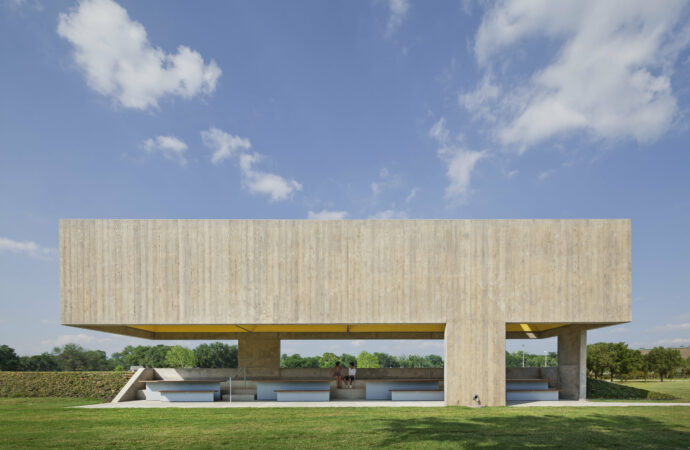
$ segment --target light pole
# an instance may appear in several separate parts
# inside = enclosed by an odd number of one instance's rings
[[[544,361],[544,367],[547,367],[547,351],[544,351],[545,360]]]
[[[525,366],[525,357],[524,348],[524,344],[522,344],[522,368],[526,367]]]

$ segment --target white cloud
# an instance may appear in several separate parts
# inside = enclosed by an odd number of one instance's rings
[[[475,38],[475,56],[485,75],[475,91],[461,96],[460,103],[477,118],[486,121],[497,140],[507,146],[516,146],[520,151],[545,140],[578,132],[600,140],[633,139],[641,143],[654,141],[667,131],[677,113],[677,104],[671,88],[671,77],[678,54],[690,41],[690,25],[682,18],[687,18],[686,2],[670,0],[661,7],[656,3],[643,0],[632,0],[621,3],[593,0],[539,0],[529,2],[511,1],[498,3],[486,12]],[[515,49],[527,38],[536,38],[545,43],[557,42],[560,46],[554,56],[542,67],[535,67],[524,76],[517,65],[510,66],[511,55],[520,53]],[[507,73],[502,83],[496,85],[492,73]],[[530,65],[524,59],[519,66]]]
[[[410,5],[408,0],[388,0],[389,14],[385,35],[390,38],[397,30],[401,25],[407,15]]]
[[[553,169],[548,169],[550,170],[546,170],[539,173],[538,177],[538,181],[543,181],[552,176],[555,172],[555,170]]]
[[[325,209],[319,212],[308,211],[308,219],[315,220],[341,220],[345,218],[348,214],[348,212],[344,211],[325,210]]]
[[[212,94],[222,71],[212,59],[207,65],[199,53],[185,46],[179,46],[176,53],[168,53],[150,43],[143,25],[131,19],[125,9],[112,0],[84,0],[68,13],[60,13],[58,23],[57,33],[73,45],[75,62],[84,71],[88,85],[98,93],[112,98],[125,108],[144,109],[158,106],[158,101],[165,96],[178,96],[189,99],[198,94]]]
[[[447,170],[446,175],[449,181],[449,184],[446,189],[446,198],[461,201],[467,197],[471,180],[471,174],[475,167],[478,161],[486,156],[485,152],[469,150],[457,145],[451,141],[449,132],[445,124],[445,118],[441,118],[430,130],[429,135],[436,140],[439,145],[437,152],[438,157],[447,165]]]
[[[159,137],[146,139],[140,146],[148,153],[160,153],[167,159],[177,162],[180,166],[184,166],[188,163],[184,155],[188,148],[184,142],[173,136],[157,136]]]
[[[61,335],[53,339],[43,340],[42,344],[46,346],[55,347],[60,347],[71,343],[86,346],[84,345],[105,343],[111,341],[111,338],[97,338],[93,336],[82,333],[78,334],[73,334]]]
[[[16,241],[6,238],[0,237],[0,253],[5,252],[19,254],[23,254],[40,259],[52,259],[56,254],[56,249],[50,248],[42,247],[32,241]]]
[[[295,191],[302,191],[302,185],[293,179],[287,179],[275,174],[266,172],[258,171],[253,168],[254,164],[261,160],[263,156],[257,153],[244,153],[239,156],[239,164],[243,174],[243,184],[250,193],[263,194],[270,196],[271,201],[275,201],[286,200],[292,197]]]
[[[385,167],[380,169],[378,179],[370,184],[371,191],[373,196],[375,197],[382,193],[385,189],[389,189],[396,188],[400,186],[402,182],[401,177],[397,174],[392,173]]]
[[[374,214],[369,217],[371,219],[387,220],[394,219],[407,219],[408,215],[405,211],[401,211],[392,209],[381,211]]]
[[[294,179],[288,179],[272,173],[256,170],[253,166],[265,157],[257,152],[245,152],[241,150],[251,150],[251,144],[249,139],[234,136],[216,128],[201,132],[202,140],[207,147],[214,151],[211,160],[214,164],[218,164],[225,159],[233,157],[237,159],[242,173],[242,181],[243,187],[253,194],[261,194],[268,195],[271,201],[280,201],[292,198],[294,192],[302,190],[302,185]]]
[[[662,339],[657,341],[655,345],[666,346],[683,346],[690,345],[690,338],[676,338],[672,339]]]
[[[406,203],[410,203],[416,196],[416,195],[419,190],[419,188],[417,187],[413,187],[405,200]]]
[[[670,324],[667,324],[650,329],[650,331],[662,331],[685,330],[690,330],[690,323],[674,323]]]
[[[245,149],[247,150],[251,148],[251,142],[247,139],[232,135],[216,128],[210,128],[209,130],[201,132],[202,140],[206,146],[214,150],[211,160],[213,164],[218,164],[224,160],[235,155],[238,149]]]

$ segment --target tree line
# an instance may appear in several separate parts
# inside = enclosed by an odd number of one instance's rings
[[[55,347],[52,352],[45,352],[39,355],[29,356],[18,356],[13,348],[6,345],[0,345],[0,370],[11,371],[92,371],[127,370],[132,366],[137,366],[163,368],[190,368],[194,367],[205,368],[236,368],[238,363],[238,355],[237,345],[229,345],[219,342],[207,344],[201,344],[193,349],[181,346],[156,345],[152,346],[126,346],[121,352],[115,353],[109,358],[103,350],[88,350],[76,344],[67,344],[62,347]]]
[[[662,382],[665,378],[672,378],[678,375],[685,376],[690,376],[690,357],[683,359],[678,349],[660,347],[655,347],[645,354],[638,350],[631,349],[623,342],[616,343],[599,343],[588,345],[587,350],[587,370],[596,378],[602,378],[606,373],[612,382],[615,375],[621,379],[646,378],[650,376],[658,376]]]
[[[127,346],[109,358],[103,350],[88,350],[76,344],[67,344],[61,347],[55,347],[53,351],[31,356],[18,356],[13,348],[0,344],[0,371],[92,371],[127,370],[132,366],[167,368],[193,367],[204,368],[238,368],[238,346],[216,342],[201,344],[193,349],[181,346],[156,345],[152,346]],[[690,376],[690,357],[683,359],[678,349],[655,347],[646,354],[629,348],[624,342],[591,344],[587,348],[587,369],[590,375],[600,379],[606,374],[612,381],[614,376],[622,379],[643,378],[655,376],[661,379],[679,376]],[[351,361],[359,368],[442,368],[444,363],[440,355],[405,355],[395,356],[387,353],[362,351],[356,356],[345,353],[338,355],[328,352],[319,356],[281,355],[280,366],[284,368],[332,368],[338,360],[347,367]],[[506,367],[524,367],[539,367],[552,367],[557,365],[557,354],[553,352],[543,355],[518,352],[506,352]]]
[[[303,357],[298,354],[288,355],[284,353],[281,357],[281,368],[333,368],[338,360],[347,368],[352,361],[357,368],[443,368],[443,360],[440,356],[431,354],[426,356],[414,355],[405,355],[395,356],[381,352],[370,353],[366,351],[361,351],[358,356],[345,353],[338,355],[333,353],[327,352],[319,356]]]

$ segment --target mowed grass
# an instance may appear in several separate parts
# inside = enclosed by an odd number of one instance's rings
[[[503,407],[475,409],[451,407],[443,408],[340,408],[144,409],[76,409],[67,407],[90,402],[77,399],[0,399],[0,447],[68,447],[76,449],[86,447],[118,447],[207,448],[222,447],[243,448],[341,448],[384,447],[409,448],[506,447],[560,447],[687,448],[690,444],[690,407],[560,408],[507,408]]]
[[[682,380],[665,380],[663,383],[658,380],[621,382],[617,382],[619,384],[645,390],[659,392],[671,395],[678,398],[678,401],[690,402],[690,380],[686,379]]]

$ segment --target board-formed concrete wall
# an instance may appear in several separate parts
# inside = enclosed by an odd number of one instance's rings
[[[624,220],[394,220],[310,221],[297,220],[61,220],[60,225],[61,323],[106,330],[125,330],[132,324],[445,324],[446,365],[446,401],[450,404],[472,404],[472,395],[479,395],[484,405],[505,403],[505,326],[506,322],[605,324],[627,322],[631,317],[630,221]]]

